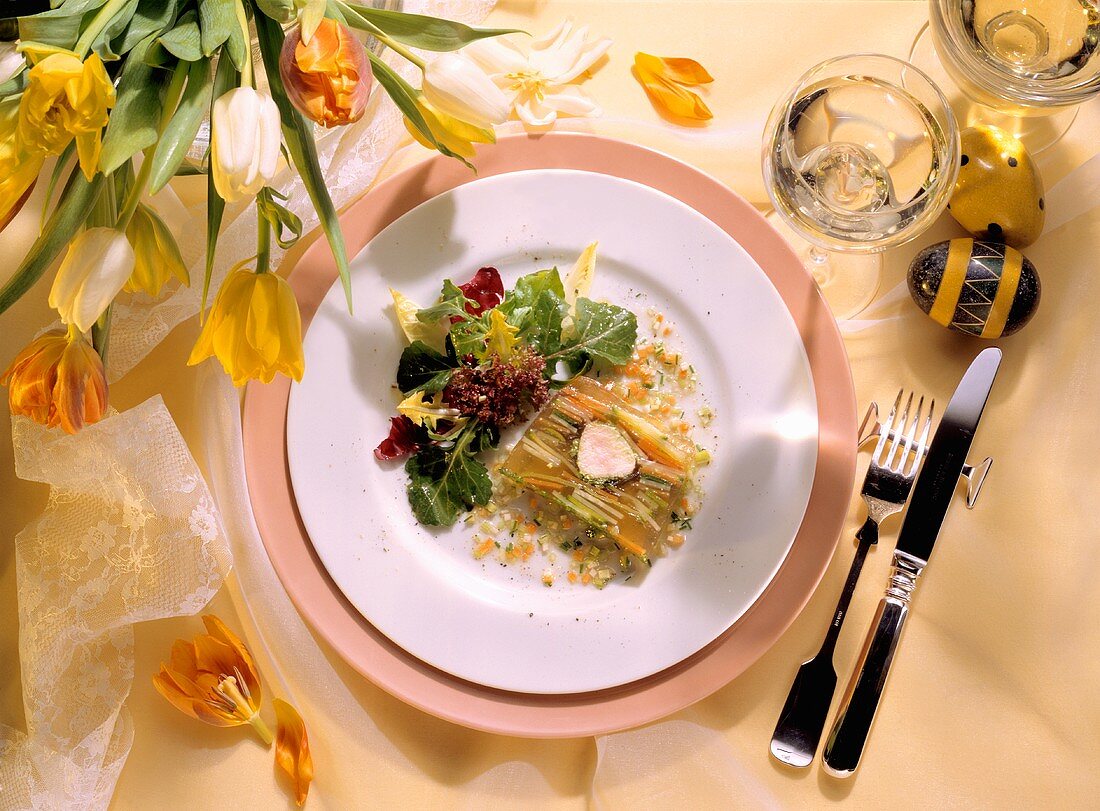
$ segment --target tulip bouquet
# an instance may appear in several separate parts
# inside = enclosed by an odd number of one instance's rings
[[[351,307],[348,262],[336,212],[319,166],[313,128],[349,125],[364,116],[374,81],[397,104],[413,137],[430,148],[468,163],[475,143],[494,141],[493,125],[505,121],[512,104],[499,86],[470,59],[457,52],[469,44],[513,31],[475,28],[439,18],[383,10],[343,0],[53,0],[51,10],[19,19],[19,42],[0,44],[0,229],[9,223],[40,183],[46,188],[40,234],[0,292],[0,314],[10,307],[62,256],[48,299],[65,328],[40,335],[17,356],[0,380],[9,387],[11,411],[72,433],[102,417],[108,405],[106,380],[112,303],[118,296],[160,296],[167,286],[191,283],[177,243],[148,199],[179,174],[207,174],[207,228],[202,330],[189,363],[216,356],[238,386],[251,378],[269,382],[277,372],[300,380],[304,370],[299,309],[287,282],[270,271],[271,241],[286,249],[301,235],[302,221],[283,205],[287,198],[270,185],[283,158],[299,171],[331,247]],[[209,313],[205,312],[218,235],[226,204],[255,204],[258,224],[255,256],[233,268],[222,283]],[[359,39],[355,28],[421,69],[421,86],[417,89]],[[209,150],[201,162],[186,157],[207,115],[210,123]],[[254,65],[250,43],[257,41],[261,58]],[[441,52],[428,63],[416,51]]]

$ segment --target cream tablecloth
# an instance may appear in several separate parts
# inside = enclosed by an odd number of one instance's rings
[[[953,510],[917,603],[863,768],[853,781],[835,781],[815,767],[797,773],[770,761],[766,744],[796,664],[815,649],[854,550],[846,535],[818,593],[782,640],[742,677],[690,710],[646,728],[604,738],[545,742],[510,739],[464,730],[415,711],[365,682],[322,645],[323,660],[265,676],[290,690],[310,725],[318,771],[309,807],[815,807],[842,802],[861,807],[1089,807],[1100,797],[1100,704],[1095,695],[1100,679],[1100,523],[1092,506],[1100,481],[1095,465],[1095,417],[1100,396],[1100,332],[1094,324],[1100,305],[1100,208],[1045,236],[1026,252],[1043,274],[1043,304],[1029,328],[1001,342],[1006,358],[977,450],[999,459],[976,511]],[[488,23],[544,31],[571,15],[616,40],[608,62],[586,86],[605,108],[604,118],[574,125],[659,148],[707,170],[755,202],[764,200],[757,160],[762,120],[781,91],[810,64],[836,54],[871,50],[905,56],[927,13],[923,1],[816,2],[501,0]],[[204,727],[181,717],[156,695],[149,680],[175,637],[194,634],[199,621],[185,618],[137,625],[136,676],[130,701],[137,734],[115,795],[114,808],[282,807],[287,801],[272,776],[271,754],[243,734]],[[940,330],[904,299],[872,311],[877,323],[846,337],[859,400],[888,399],[902,384],[945,398],[979,343]],[[9,431],[0,432],[0,722],[22,725],[12,538],[44,506],[46,489],[14,478]],[[717,77],[708,100],[717,117],[706,128],[677,128],[661,122],[628,72],[632,54],[638,50],[696,57]],[[193,321],[181,326],[112,391],[113,404],[123,410],[160,391],[191,447],[204,446],[194,391],[200,374],[182,365],[198,329]],[[837,653],[844,680],[886,576],[895,525],[889,525],[881,548],[873,550]],[[1098,102],[1084,108],[1070,138],[1043,160],[1047,187],[1097,151]],[[279,646],[281,627],[262,627],[265,613],[233,579],[208,607],[232,625]],[[0,356],[6,362],[46,321],[47,278],[2,321]],[[917,247],[959,233],[947,217],[933,231],[889,256],[883,290],[894,289]],[[425,156],[411,147],[392,160],[386,174]],[[863,514],[854,498],[847,528],[853,530]],[[355,702],[354,716],[334,713],[342,700]],[[326,670],[327,680],[311,681],[310,666]]]

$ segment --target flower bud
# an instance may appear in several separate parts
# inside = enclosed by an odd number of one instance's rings
[[[48,304],[58,310],[63,323],[75,325],[82,332],[88,331],[110,304],[133,272],[135,261],[134,252],[125,234],[112,228],[98,227],[87,229],[71,242],[59,268],[49,295]]]
[[[423,93],[426,100],[439,112],[483,129],[506,120],[510,111],[509,100],[495,83],[471,59],[456,53],[442,53],[426,65],[423,78]]]
[[[280,74],[290,100],[306,117],[324,127],[340,126],[358,121],[364,114],[373,82],[372,70],[363,44],[346,26],[333,19],[326,18],[321,20],[307,43],[303,40],[300,28],[295,28],[285,39],[279,61]]]
[[[176,242],[168,227],[152,209],[143,204],[139,204],[126,231],[126,235],[134,251],[135,257],[134,270],[123,288],[129,292],[143,291],[154,297],[158,296],[164,284],[172,277],[178,278],[184,285],[189,284],[189,275]]]
[[[210,164],[215,186],[220,196],[228,203],[249,199],[270,182],[277,170],[281,143],[281,126],[278,108],[271,96],[250,87],[237,87],[218,97],[212,106]]]

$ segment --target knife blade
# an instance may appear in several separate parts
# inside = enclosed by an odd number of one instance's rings
[[[979,354],[965,373],[942,416],[914,490],[905,520],[899,532],[896,550],[926,565],[943,523],[1000,364],[1002,353],[998,348],[989,348]]]
[[[938,537],[1000,365],[1002,354],[996,347],[980,352],[962,378],[943,415],[914,488],[914,492],[895,549],[891,576],[885,595],[881,600],[823,753],[825,771],[836,777],[852,776],[860,763],[909,611],[910,600]]]

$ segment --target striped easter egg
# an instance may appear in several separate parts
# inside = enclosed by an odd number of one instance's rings
[[[1041,292],[1040,280],[1033,264],[1018,251],[1003,244],[966,238],[940,242],[922,250],[912,262],[908,272],[908,287],[913,300],[936,322],[955,331],[988,339],[993,339],[1016,332],[1026,324],[1037,308]]]

